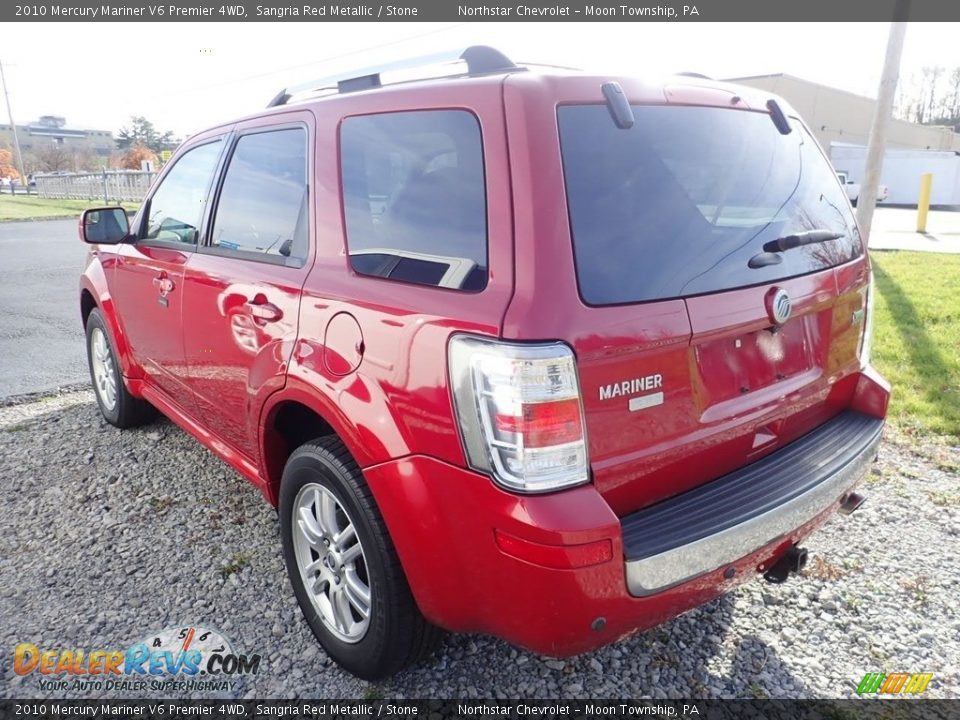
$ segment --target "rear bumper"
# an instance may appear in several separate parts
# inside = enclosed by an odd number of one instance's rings
[[[816,517],[859,481],[877,455],[884,420],[849,410],[781,450],[734,473],[630,515],[622,520],[627,588],[633,596],[648,596],[730,563],[782,537]]]
[[[566,656],[588,651],[663,622],[712,600],[766,569],[828,518],[864,473],[875,454],[889,395],[887,384],[869,368],[860,375],[851,410],[836,417],[818,437],[818,430],[741,471],[627,517],[619,519],[593,485],[552,494],[525,497],[501,490],[488,477],[424,456],[411,456],[364,469],[364,474],[380,508],[421,611],[435,624],[455,632],[486,632],[545,655]],[[707,512],[701,502],[710,487],[725,497]],[[686,510],[700,507],[698,514],[681,513],[682,521],[669,521],[667,510]],[[777,456],[782,462],[778,483],[767,479]],[[824,437],[834,439],[834,451],[828,452]],[[749,470],[764,470],[750,481]]]

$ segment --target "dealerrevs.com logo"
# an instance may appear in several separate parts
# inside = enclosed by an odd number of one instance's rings
[[[235,653],[230,641],[217,630],[196,626],[172,627],[147,636],[123,650],[93,649],[43,649],[32,643],[19,643],[14,650],[14,671],[18,675],[38,674],[39,689],[56,691],[73,690],[134,692],[141,691],[211,691],[234,690],[239,676],[258,674],[262,655]]]

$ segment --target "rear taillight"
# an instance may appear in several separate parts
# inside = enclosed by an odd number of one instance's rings
[[[450,375],[454,401],[469,465],[475,469],[489,474],[499,484],[510,490],[530,493],[550,491],[581,484],[589,480],[584,418],[573,351],[564,343],[516,344],[457,334],[451,339],[449,347]]]
[[[875,291],[873,275],[871,271],[867,288],[866,288],[864,325],[858,351],[858,355],[860,359],[861,368],[865,368],[870,364],[870,360],[872,348],[872,342],[874,311],[874,301]]]

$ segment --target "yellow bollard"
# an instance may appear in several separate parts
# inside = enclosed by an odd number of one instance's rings
[[[921,178],[920,193],[918,203],[917,232],[922,233],[926,232],[927,219],[929,210],[932,187],[932,173],[924,173]]]

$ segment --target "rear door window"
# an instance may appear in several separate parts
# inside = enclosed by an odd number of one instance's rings
[[[634,106],[635,123],[631,129],[617,128],[604,105],[559,107],[558,118],[568,205],[580,293],[585,302],[599,306],[692,296],[771,282],[832,267],[857,257],[862,251],[859,234],[844,193],[826,159],[800,123],[793,121],[793,132],[782,136],[767,113],[718,108],[679,106]],[[825,230],[841,234],[842,238],[780,252],[780,263],[751,269],[747,263],[773,239],[810,230]]]
[[[487,281],[487,226],[482,144],[478,120],[467,111],[432,110],[347,117],[341,128],[341,164],[343,196],[350,264],[355,272],[399,281],[465,291],[483,290]]]
[[[308,255],[308,239],[307,143],[306,131],[299,127],[243,134],[238,140],[230,158],[219,197],[211,240],[212,247],[249,259],[275,261],[300,267]]]

